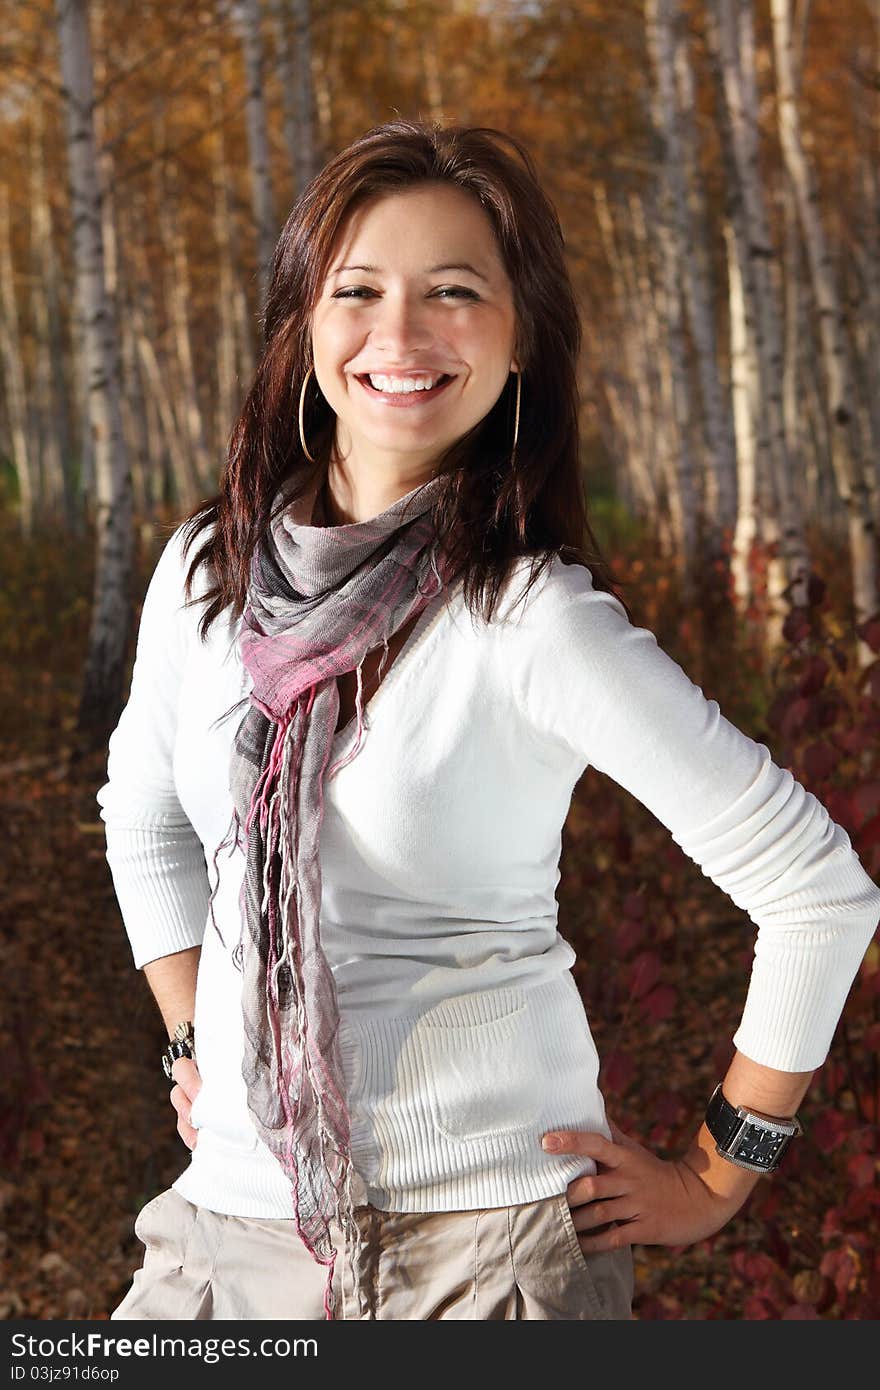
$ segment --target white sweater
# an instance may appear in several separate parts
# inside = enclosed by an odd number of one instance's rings
[[[880,892],[861,866],[847,835],[814,796],[725,718],[646,629],[631,625],[618,599],[593,588],[587,569],[555,561],[519,605],[529,565],[520,561],[491,625],[470,618],[458,585],[429,604],[367,708],[359,754],[326,783],[321,841],[322,939],[337,984],[355,1166],[369,1201],[387,1211],[447,1210],[515,1204],[562,1192],[574,1176],[595,1170],[588,1158],[544,1154],[539,1137],[551,1127],[609,1130],[597,1080],[599,1061],[571,968],[576,953],[556,928],[561,835],[575,784],[588,766],[605,773],[648,807],[681,847],[759,928],[750,984],[734,1044],[747,1056],[770,1067],[805,1072],[823,1063],[852,980],[880,916]],[[199,1140],[174,1187],[193,1203],[236,1215],[291,1217],[290,1185],[250,1121],[242,1075],[241,976],[231,957],[239,938],[243,854],[227,848],[212,862],[233,813],[228,786],[229,747],[244,708],[228,713],[249,688],[226,611],[202,645],[196,628],[203,606],[182,607],[185,566],[178,527],[158,562],[144,602],[129,701],[109,742],[108,779],[98,793],[114,885],[136,965],[202,943],[194,1023],[202,1087],[191,1112]],[[333,762],[354,744],[355,720],[335,737]]]

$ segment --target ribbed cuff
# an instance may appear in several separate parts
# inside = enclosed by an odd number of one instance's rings
[[[210,888],[202,843],[194,832],[179,828],[120,828],[106,825],[107,857],[120,910],[137,969],[153,960],[202,943],[208,915]]]
[[[858,926],[850,913],[840,927],[809,927],[802,937],[793,937],[791,931],[774,934],[766,928],[759,932],[750,984],[741,1022],[733,1038],[734,1045],[754,1062],[781,1070],[794,1072],[815,1070],[825,1062],[846,999],[866,949],[876,929],[877,913],[873,909]]]

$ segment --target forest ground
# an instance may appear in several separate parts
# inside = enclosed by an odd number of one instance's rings
[[[139,1208],[180,1174],[187,1160],[158,1060],[166,1035],[144,978],[133,966],[107,866],[95,792],[105,779],[106,752],[71,758],[71,733],[88,618],[91,577],[88,542],[19,544],[11,534],[4,538],[0,618],[7,648],[0,678],[0,812],[4,842],[0,961],[6,1003],[0,1038],[0,1319],[103,1319],[124,1294],[143,1254],[132,1225]],[[664,827],[617,785],[589,769],[576,789],[564,838],[558,927],[579,952],[575,971],[603,1063],[602,1082],[610,1115],[623,1128],[667,1157],[683,1149],[729,1059],[748,978],[755,929],[747,917],[681,853]],[[808,1135],[790,1150],[783,1172],[759,1189],[723,1232],[687,1250],[637,1246],[635,1315],[647,1319],[877,1318],[880,1314],[877,1226],[877,965],[874,956],[862,970],[868,982],[848,1003],[830,1055],[804,1105]],[[636,576],[626,591],[638,617],[734,722],[779,754],[765,720],[773,683],[744,680],[730,653],[697,651],[692,628],[657,599],[674,597],[658,566],[634,559],[628,540],[612,558],[616,571]],[[136,592],[142,594],[162,541],[141,555]]]

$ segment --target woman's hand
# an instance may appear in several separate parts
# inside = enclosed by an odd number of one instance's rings
[[[170,1094],[170,1100],[178,1115],[177,1130],[187,1147],[191,1150],[196,1146],[198,1131],[189,1124],[192,1105],[202,1086],[200,1074],[195,1060],[180,1056],[172,1063],[172,1076],[175,1082]]]
[[[639,1244],[686,1246],[720,1231],[742,1205],[755,1182],[740,1170],[742,1180],[735,1194],[725,1195],[712,1190],[691,1164],[691,1153],[678,1160],[662,1160],[609,1122],[614,1140],[597,1133],[577,1131],[552,1131],[564,1141],[551,1152],[588,1155],[597,1162],[597,1173],[574,1179],[568,1186],[567,1195],[580,1245],[585,1254]]]

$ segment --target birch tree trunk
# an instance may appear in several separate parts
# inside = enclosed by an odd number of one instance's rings
[[[759,366],[756,386],[760,393],[761,439],[765,438],[775,497],[779,539],[779,557],[768,565],[768,597],[767,642],[772,649],[781,641],[781,627],[789,604],[805,604],[809,563],[800,505],[787,449],[782,399],[783,339],[776,281],[777,253],[770,231],[759,165],[757,100],[751,0],[709,0],[707,29],[710,48],[716,61],[719,93],[723,104],[722,120],[727,127],[738,205],[732,220],[747,311],[747,328],[753,335]]]
[[[436,120],[444,120],[444,106],[442,78],[436,47],[426,36],[426,40],[420,47],[424,86],[429,118]]]
[[[62,300],[58,262],[54,244],[51,210],[47,190],[44,142],[45,141],[43,104],[35,103],[31,142],[31,229],[35,274],[34,315],[38,352],[44,360],[42,371],[46,384],[49,436],[48,471],[54,496],[60,503],[65,529],[74,532],[79,530],[82,515],[76,504],[72,467],[74,451],[70,399],[65,368],[65,353],[62,332]]]
[[[294,69],[288,30],[289,0],[269,0],[269,9],[271,16],[274,39],[276,77],[280,89],[282,108],[282,131],[287,154],[291,180],[295,189],[299,190],[298,164],[299,160]]]
[[[145,381],[141,368],[134,328],[133,301],[137,289],[133,272],[131,250],[133,235],[131,228],[133,223],[139,235],[145,219],[141,195],[133,193],[114,207],[114,224],[118,219],[119,231],[117,245],[122,248],[121,273],[116,293],[123,389],[122,413],[131,469],[135,516],[139,519],[139,534],[146,544],[151,544],[154,537],[154,513],[155,490],[153,476],[160,454],[152,428]]]
[[[780,140],[804,239],[817,311],[827,393],[826,415],[830,423],[832,463],[838,491],[846,507],[848,527],[855,621],[863,622],[880,608],[878,589],[876,533],[867,483],[854,438],[855,408],[854,376],[843,315],[820,211],[818,181],[803,144],[795,82],[789,0],[770,0],[778,93],[777,104]],[[859,665],[870,665],[877,658],[865,642],[859,642]]]
[[[236,0],[234,11],[241,37],[244,57],[246,88],[246,123],[251,183],[252,206],[256,240],[256,251],[261,317],[265,305],[270,267],[276,238],[272,201],[267,119],[264,85],[264,51],[261,26],[261,9],[259,0]]]
[[[680,219],[683,237],[686,303],[702,404],[705,440],[708,455],[707,486],[708,511],[718,529],[732,532],[736,522],[737,492],[735,444],[729,397],[721,384],[714,312],[716,293],[713,277],[709,227],[698,155],[699,140],[696,122],[697,96],[688,46],[687,25],[677,0],[672,27],[672,56],[677,103],[681,180],[677,179],[677,159],[670,159],[677,197],[683,201]]]
[[[752,597],[751,554],[760,532],[758,506],[757,465],[757,405],[754,378],[755,359],[750,347],[745,294],[735,234],[730,221],[725,221],[724,232],[728,271],[728,300],[730,332],[731,389],[736,446],[738,501],[731,562],[731,569],[736,607],[744,614]]]
[[[651,112],[655,134],[660,147],[658,196],[660,211],[657,229],[665,304],[664,324],[669,354],[668,402],[674,422],[673,441],[676,456],[677,496],[675,511],[683,562],[684,600],[690,604],[695,597],[695,576],[700,567],[698,544],[697,489],[689,424],[691,385],[685,350],[681,284],[692,310],[703,291],[695,283],[693,260],[688,250],[691,237],[682,168],[682,158],[673,53],[674,43],[673,26],[677,17],[673,0],[644,0],[646,32],[654,79],[651,95]],[[718,490],[713,458],[713,485],[709,490],[708,509],[715,520]]]
[[[621,359],[618,382],[607,369],[602,377],[610,410],[624,444],[619,463],[628,481],[628,491],[635,509],[643,516],[655,518],[658,510],[658,494],[654,478],[656,461],[653,448],[652,411],[650,377],[652,369],[642,332],[643,316],[638,307],[638,287],[631,257],[621,249],[615,229],[606,189],[599,179],[594,184],[594,200],[599,228],[611,279],[613,312],[619,331],[616,337]],[[623,395],[624,383],[627,390],[634,393],[635,401]]]
[[[662,144],[663,213],[658,230],[663,251],[667,302],[675,306],[683,296],[695,354],[696,375],[703,400],[703,425],[706,431],[706,467],[703,473],[702,537],[707,557],[721,555],[723,527],[733,527],[735,512],[735,467],[729,429],[724,431],[708,282],[701,273],[709,261],[702,246],[702,262],[698,255],[699,233],[691,217],[691,204],[685,184],[685,105],[678,96],[682,83],[685,100],[692,101],[694,93],[683,32],[683,14],[677,0],[645,0],[645,23],[655,82],[652,105],[653,124]],[[681,460],[689,491],[683,496],[684,530],[692,550],[692,564],[698,564],[695,467],[691,462],[688,429],[691,382],[684,352],[684,325],[670,324],[670,346],[673,353]],[[688,168],[694,178],[693,135],[688,148]],[[684,296],[677,294],[678,281]]]
[[[91,0],[91,25],[94,36],[94,79],[100,98],[95,107],[94,118],[95,139],[99,150],[99,175],[102,191],[102,228],[105,266],[104,277],[109,306],[118,331],[121,388],[120,406],[133,490],[133,512],[141,517],[144,528],[150,527],[147,478],[152,465],[144,423],[143,391],[129,312],[120,312],[130,299],[130,278],[125,238],[119,235],[119,221],[125,217],[127,203],[119,205],[115,195],[116,168],[111,139],[108,135],[108,108],[112,83],[108,84],[106,24],[107,7],[104,0]]]
[[[92,616],[77,721],[77,732],[92,747],[103,746],[121,711],[131,612],[130,586],[133,561],[132,491],[120,411],[120,365],[116,328],[106,293],[101,215],[101,195],[94,127],[94,87],[87,0],[56,0],[56,17],[65,108],[72,215],[73,254],[89,380],[89,416],[95,452],[95,498],[96,558]]]
[[[12,251],[8,191],[4,183],[0,188],[0,358],[2,362],[12,459],[18,487],[19,521],[22,536],[28,540],[33,534],[36,504],[36,482],[33,453],[29,446],[26,387]]]
[[[219,329],[217,341],[217,438],[224,452],[234,421],[238,414],[243,384],[251,381],[255,368],[252,326],[247,300],[239,273],[236,230],[229,194],[231,175],[227,159],[222,110],[222,82],[219,58],[209,80],[213,133],[210,145],[213,194],[213,224],[218,257],[217,306]]]
[[[857,328],[866,346],[860,355],[872,377],[865,391],[869,424],[864,436],[870,439],[870,454],[874,461],[875,520],[880,526],[880,391],[877,380],[880,369],[880,160],[869,156],[861,161],[861,182],[864,234],[857,239],[855,254],[861,273],[867,310],[860,318]],[[869,151],[880,152],[880,84],[875,84],[873,91],[864,90],[862,123]],[[880,0],[872,0],[875,49],[873,59],[876,71],[880,72]],[[870,49],[865,49],[865,71],[869,70],[872,57]]]
[[[757,345],[760,334],[753,266],[748,254],[748,242],[742,198],[733,152],[733,139],[717,53],[710,71],[715,85],[725,207],[722,228],[726,254],[730,380],[737,469],[737,512],[731,560],[734,601],[741,616],[745,616],[753,597],[752,546],[760,540],[772,544],[778,535],[776,491],[767,438],[767,417],[761,387],[761,371]]]
[[[666,492],[663,470],[662,389],[659,363],[660,355],[652,278],[652,270],[642,202],[638,194],[632,193],[627,198],[631,233],[629,241],[632,250],[623,252],[622,260],[630,282],[634,310],[632,316],[637,322],[638,350],[642,364],[641,378],[643,385],[639,392],[643,420],[642,433],[645,440],[644,458],[649,469],[655,502],[651,515],[653,523],[660,528],[661,541],[667,554],[671,552],[674,544],[664,509]]]
[[[805,507],[808,515],[812,509],[814,516],[818,495],[811,497],[803,457],[799,401],[802,382],[801,363],[801,352],[804,335],[803,286],[801,275],[800,239],[798,234],[797,215],[790,187],[786,187],[782,193],[784,238],[783,249],[785,268],[785,302],[784,309],[785,343],[783,378],[783,409],[788,453],[794,464],[795,473],[803,478],[806,486]]]
[[[139,231],[132,222],[129,226],[127,239],[131,270],[131,293],[129,316],[147,400],[154,407],[169,460],[173,494],[184,508],[194,507],[202,491],[193,467],[193,460],[175,412],[172,391],[169,386],[167,366],[159,361],[154,345],[158,338],[147,255]]]
[[[217,403],[216,436],[224,452],[237,411],[239,391],[236,358],[236,320],[233,298],[236,292],[236,280],[232,259],[230,217],[222,129],[216,128],[212,142],[212,174],[214,197],[214,231],[217,250],[217,292],[215,301],[218,320],[216,348],[217,376]]]
[[[327,150],[331,144],[334,120],[333,115],[333,89],[329,71],[329,65],[322,54],[316,50],[313,56],[315,99],[315,106],[319,137],[320,150]]]
[[[641,198],[634,194],[628,198],[640,281],[640,309],[644,322],[647,355],[655,367],[651,375],[652,407],[649,427],[653,435],[656,466],[655,478],[658,491],[659,505],[654,520],[662,553],[678,568],[687,563],[684,557],[678,469],[678,448],[675,432],[676,421],[665,320],[667,306],[663,288],[657,288],[657,281],[662,279],[662,271],[656,268],[656,239],[648,234],[648,220]],[[650,217],[651,226],[656,222],[656,214]],[[686,588],[686,575],[682,572],[682,581]]]
[[[283,130],[296,198],[300,194],[317,171],[314,131],[314,94],[312,77],[311,38],[311,18],[308,0],[270,0],[275,40],[277,74],[282,94]],[[292,53],[287,22],[293,15],[294,44]]]
[[[212,466],[206,442],[193,354],[189,307],[191,299],[191,285],[187,247],[180,219],[180,205],[175,166],[171,163],[165,168],[158,160],[154,172],[157,214],[164,271],[163,287],[171,329],[174,364],[171,372],[166,374],[172,394],[178,435],[185,441],[190,457],[189,469],[198,491],[213,491]],[[164,137],[157,142],[160,149],[164,143]]]

